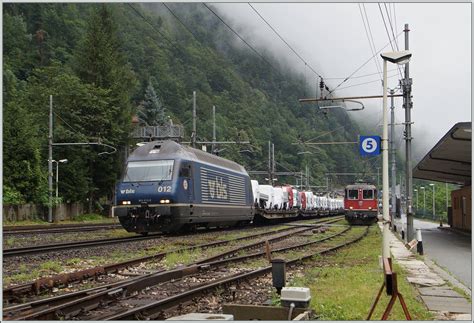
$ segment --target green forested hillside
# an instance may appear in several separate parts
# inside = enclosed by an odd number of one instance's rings
[[[334,109],[326,115],[311,105],[300,105],[297,99],[309,94],[309,87],[302,76],[279,64],[269,51],[261,50],[272,67],[239,42],[235,36],[202,4],[168,4],[189,30],[185,29],[162,4],[133,5],[121,4],[4,4],[3,25],[4,56],[3,63],[3,165],[4,203],[38,202],[45,203],[47,195],[47,150],[49,95],[54,95],[54,142],[86,142],[99,140],[118,148],[118,153],[97,155],[104,148],[80,146],[55,147],[53,156],[56,160],[66,158],[70,161],[60,167],[60,195],[66,201],[89,201],[91,206],[110,198],[123,164],[126,146],[132,144],[129,138],[132,117],[145,99],[145,91],[152,86],[173,122],[183,124],[189,139],[192,125],[192,91],[197,91],[198,139],[212,139],[212,105],[217,106],[217,140],[250,140],[252,153],[241,154],[242,146],[227,145],[221,155],[245,165],[248,170],[265,170],[267,161],[267,140],[274,142],[278,170],[298,171],[309,165],[313,185],[325,185],[325,172],[348,172],[368,170],[368,163],[361,163],[355,146],[336,145],[313,148],[291,145],[299,139],[308,140],[329,131],[337,130],[321,137],[320,141],[355,141],[359,132],[358,126],[351,121],[345,112]],[[294,183],[294,179],[281,177],[280,181]],[[303,150],[312,150],[314,154],[297,154]]]

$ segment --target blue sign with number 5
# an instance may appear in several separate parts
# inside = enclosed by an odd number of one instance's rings
[[[359,151],[361,156],[372,156],[379,155],[381,151],[381,137],[379,136],[360,136],[359,143]]]

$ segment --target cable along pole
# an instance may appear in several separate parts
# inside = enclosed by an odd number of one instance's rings
[[[53,157],[52,159],[53,139],[53,97],[54,96],[50,95],[50,99],[49,120],[49,125],[48,148],[48,221],[49,223],[53,222],[52,201],[52,194],[53,176],[52,163]]]
[[[411,132],[411,110],[413,106],[412,99],[411,101],[412,80],[409,76],[409,63],[405,63],[405,78],[401,80],[401,83],[403,91],[403,107],[405,110],[405,134],[406,156],[406,178],[405,182],[406,198],[407,230],[407,241],[411,241],[414,237],[412,203],[413,188],[412,185],[412,160],[411,143],[412,139]],[[405,33],[405,50],[409,50],[409,25],[405,23],[404,35]]]
[[[195,148],[196,146],[196,139],[197,135],[196,130],[196,91],[193,91],[193,111],[192,116],[193,122],[192,139],[191,137],[192,147]]]
[[[391,100],[391,125],[390,142],[391,164],[391,204],[391,213],[390,211],[391,219],[391,223],[393,228],[393,221],[395,216],[396,210],[396,164],[395,141],[395,117],[394,108],[395,110],[394,101],[393,95],[395,90],[391,89],[390,94],[392,95]]]

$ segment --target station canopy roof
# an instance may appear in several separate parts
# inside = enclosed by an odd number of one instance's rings
[[[413,170],[413,178],[442,182],[454,183],[464,185],[471,185],[471,147],[472,127],[471,122],[461,122],[454,125],[439,141],[416,166]]]

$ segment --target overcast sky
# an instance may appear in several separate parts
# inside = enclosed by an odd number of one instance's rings
[[[387,6],[396,36],[402,31],[405,23],[409,24],[410,51],[413,55],[410,66],[410,76],[413,80],[413,105],[412,115],[415,159],[421,158],[457,121],[471,121],[471,4],[429,3],[401,3]],[[333,88],[342,81],[329,78],[346,78],[373,55],[368,41],[358,3],[280,3],[254,3],[254,7],[315,70],[326,78],[329,87]],[[253,45],[271,48],[283,62],[287,62],[298,72],[304,73],[316,87],[315,76],[268,27],[247,3],[214,4],[225,16]],[[350,79],[335,92],[339,96],[349,96],[382,94],[380,76],[376,75]],[[365,8],[377,52],[389,42],[378,3],[367,3]],[[366,108],[363,112],[349,112],[354,118],[369,120],[369,124],[374,127],[381,119],[382,100],[364,100]],[[373,59],[353,76],[359,76],[379,72]],[[401,99],[395,99],[397,122],[404,122],[404,112]],[[391,77],[388,82],[389,87],[397,86],[399,77]],[[404,33],[397,38],[400,50],[404,49]],[[381,7],[390,34],[392,33],[383,3]],[[389,76],[396,74],[395,65],[388,64]],[[365,85],[341,88],[371,81],[376,81]],[[392,50],[389,44],[383,52]],[[381,67],[382,59],[377,55]]]

